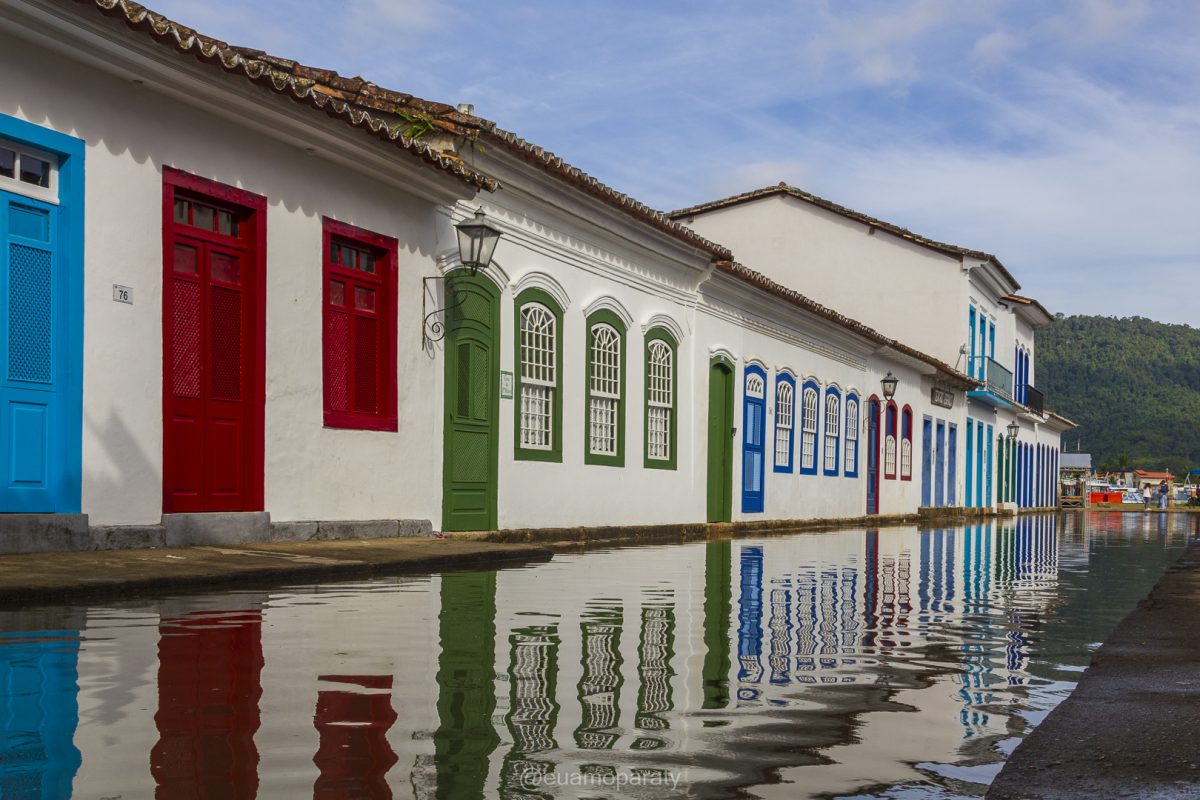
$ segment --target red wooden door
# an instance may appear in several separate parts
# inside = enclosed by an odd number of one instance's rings
[[[168,184],[170,218],[165,221],[164,312],[164,512],[242,511],[261,509],[262,475],[261,389],[263,364],[257,349],[262,325],[260,288],[261,246],[254,219],[262,211],[232,205],[223,197],[206,196]]]

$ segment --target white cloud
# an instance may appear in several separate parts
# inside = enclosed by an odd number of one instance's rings
[[[1002,62],[1023,45],[1016,37],[1004,30],[996,30],[978,39],[973,46],[969,56],[972,62],[981,65],[992,65]]]

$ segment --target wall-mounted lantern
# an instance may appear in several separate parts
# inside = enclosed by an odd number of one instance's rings
[[[1015,421],[1010,422],[1007,428],[1008,435],[1010,440],[1016,440],[1020,431],[1020,425]]]
[[[501,231],[488,222],[482,209],[477,209],[472,218],[456,225],[460,261],[472,277],[481,269],[486,269],[491,263],[496,246],[501,236]],[[425,313],[426,299],[430,296],[429,283],[436,281],[446,281],[446,276],[423,277],[422,307],[423,314],[422,337],[422,348],[427,349],[435,342],[443,339],[446,332],[446,314],[461,305],[462,299],[457,297],[451,302],[448,298],[444,307]]]
[[[461,263],[468,268],[472,277],[481,269],[485,269],[490,265],[495,248],[502,233],[487,222],[482,209],[478,209],[472,218],[455,226],[457,232],[460,258]]]
[[[885,399],[891,399],[894,397],[899,380],[889,370],[887,374],[881,381],[881,386],[883,395]]]

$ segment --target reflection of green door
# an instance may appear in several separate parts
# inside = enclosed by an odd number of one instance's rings
[[[490,757],[500,742],[492,717],[495,708],[496,572],[445,573],[441,579],[439,626],[440,649],[437,674],[438,693],[437,706],[439,725],[433,737],[437,778],[436,799],[483,798],[490,767]]]
[[[710,370],[708,429],[707,506],[707,521],[712,522],[726,522],[731,520],[732,507],[733,455],[732,449],[733,407],[733,366],[723,359],[713,359]]]
[[[498,297],[496,288],[484,277],[455,273],[447,281],[447,304],[443,479],[443,529],[451,531],[493,530],[496,526],[498,442],[497,437],[499,352],[496,341],[498,326]]]

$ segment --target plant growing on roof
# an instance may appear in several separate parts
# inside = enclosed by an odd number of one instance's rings
[[[395,113],[408,124],[408,127],[401,131],[401,135],[411,139],[418,139],[435,131],[435,126],[432,118],[425,114],[397,108]]]

